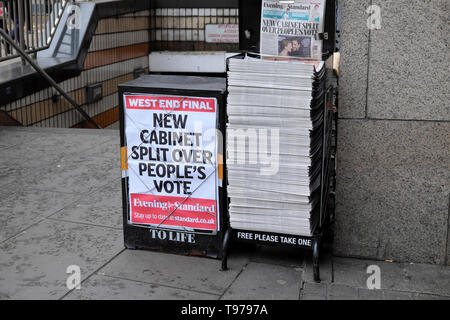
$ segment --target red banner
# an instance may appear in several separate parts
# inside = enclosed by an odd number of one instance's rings
[[[163,110],[168,111],[172,110],[177,111],[204,112],[215,112],[215,98],[199,98],[177,97],[153,96],[125,96],[125,104],[126,108],[131,109],[156,110]]]
[[[131,223],[146,224],[166,226],[176,226],[206,230],[216,230],[216,216],[217,209],[215,200],[188,198],[186,201],[184,197],[158,196],[138,194],[131,194],[130,198],[131,212]]]

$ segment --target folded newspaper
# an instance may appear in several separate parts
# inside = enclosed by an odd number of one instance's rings
[[[318,192],[322,155],[322,140],[324,100],[324,77],[325,69],[323,63],[312,64],[295,61],[276,61],[242,57],[229,59],[227,117],[227,167],[230,225],[235,229],[281,233],[306,236],[311,236],[318,219],[320,196]]]
[[[284,4],[277,0],[262,0],[260,42],[260,53],[264,54],[278,56],[297,57],[303,59],[322,60],[322,40],[315,39],[317,34],[323,33],[324,27],[325,0],[296,0],[288,4]]]

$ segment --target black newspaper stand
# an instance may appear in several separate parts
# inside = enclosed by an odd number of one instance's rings
[[[222,270],[227,270],[227,261],[230,242],[253,243],[278,247],[286,247],[301,248],[312,251],[313,269],[314,280],[320,283],[319,260],[320,249],[324,239],[332,238],[333,236],[330,226],[334,221],[335,199],[336,167],[337,125],[337,100],[338,88],[336,84],[334,75],[329,75],[318,90],[322,92],[320,100],[316,103],[318,107],[314,112],[321,115],[319,120],[320,124],[315,132],[320,150],[316,155],[318,159],[316,170],[318,185],[315,193],[319,204],[315,215],[316,219],[312,220],[312,236],[306,236],[294,235],[286,233],[276,233],[260,231],[237,229],[229,227],[226,230],[223,246]],[[244,53],[228,59],[241,59],[246,55],[257,57],[259,54]],[[324,68],[322,73],[326,74],[326,69]],[[332,69],[327,71],[332,74]]]
[[[327,67],[327,72],[321,110],[322,116],[321,139],[322,151],[320,155],[321,159],[318,166],[320,183],[317,197],[320,203],[318,217],[313,225],[312,236],[308,237],[285,234],[253,231],[228,228],[224,238],[223,250],[222,269],[227,270],[227,259],[230,243],[240,242],[257,243],[263,245],[301,248],[312,251],[314,278],[316,282],[320,282],[319,265],[319,253],[324,240],[332,240],[333,234],[332,227],[334,223],[336,172],[337,122],[338,92],[338,78],[332,67]],[[242,58],[246,55],[260,57],[261,0],[239,1],[239,16],[240,50],[245,52],[232,58]],[[322,61],[333,61],[333,54],[339,51],[340,37],[340,0],[327,0],[325,8],[325,19],[324,32],[316,36],[323,41]]]
[[[147,249],[173,253],[221,258],[224,233],[227,225],[226,196],[223,163],[223,135],[225,131],[225,102],[226,82],[225,78],[170,75],[145,75],[119,86],[120,116],[120,130],[122,153],[122,183],[124,240],[126,249]],[[216,131],[214,152],[203,151],[193,156],[190,152],[198,139],[208,129],[209,140]],[[170,186],[177,182],[188,181],[193,183],[187,186],[182,183],[176,198],[171,196],[172,186],[165,190],[161,187],[166,183]],[[203,193],[215,194],[208,199],[198,199],[197,194],[205,181],[210,181]],[[202,126],[209,122],[209,127],[195,130],[195,126]],[[165,131],[163,142],[159,131]],[[204,168],[212,157],[211,166]],[[201,113],[208,108],[209,114]],[[182,154],[191,156],[181,159]],[[141,187],[140,195],[136,192]],[[206,221],[210,224],[204,228]]]

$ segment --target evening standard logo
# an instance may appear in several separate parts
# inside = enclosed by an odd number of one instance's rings
[[[153,215],[155,219],[165,220],[167,219],[170,221],[185,222],[189,223],[202,224],[206,224],[215,225],[216,223],[215,219],[212,218],[208,219],[196,217],[195,218],[179,216],[177,215],[171,215],[169,216],[165,214],[151,214]],[[133,214],[135,218],[144,218],[145,215],[149,215],[146,213],[134,212],[134,214]]]
[[[215,219],[202,219],[197,217],[195,218],[187,217],[175,216],[174,215],[173,220],[183,222],[195,223],[210,224],[215,225],[216,222]]]
[[[206,212],[210,213],[215,214],[215,205],[213,204],[210,206],[205,206],[195,203],[194,205],[190,204],[184,204],[178,201],[172,202],[162,202],[158,200],[148,201],[144,201],[134,197],[133,201],[134,207],[157,208],[168,210],[172,210],[176,209],[182,211]]]
[[[132,212],[131,213],[131,220],[135,223],[141,223],[159,226],[163,224],[166,226],[178,227],[182,225],[185,227],[206,230],[214,230],[216,226],[217,209],[215,199],[183,198],[184,197],[161,196],[156,197],[153,195],[130,194]]]
[[[169,97],[147,96],[125,96],[125,105],[127,109],[141,109],[164,110],[168,112],[173,111],[211,112],[215,112],[215,99],[207,98],[176,97]]]

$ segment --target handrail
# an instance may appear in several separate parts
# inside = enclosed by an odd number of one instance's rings
[[[42,68],[30,58],[26,52],[20,48],[16,42],[2,29],[0,29],[0,35],[19,53],[21,57],[29,63],[35,70],[57,90],[60,94],[66,98],[69,102],[83,117],[87,121],[92,124],[95,128],[100,129],[99,125],[70,97]]]
[[[32,54],[45,49],[49,47],[66,6],[71,1],[65,0],[0,0],[0,28],[11,38],[16,41],[22,51],[28,54]],[[11,47],[9,43],[0,41],[0,62],[22,56],[18,51]]]

